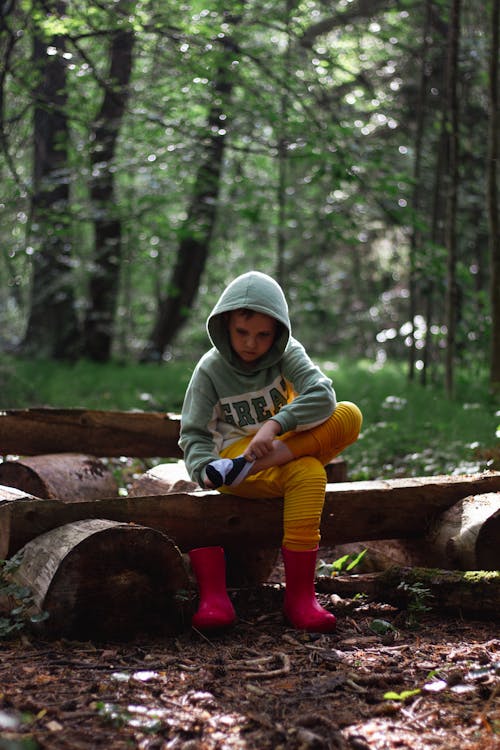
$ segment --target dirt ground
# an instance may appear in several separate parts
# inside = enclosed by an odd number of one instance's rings
[[[319,595],[320,602],[338,615],[338,630],[329,636],[296,632],[284,623],[281,613],[283,587],[276,584],[232,593],[240,619],[232,630],[208,637],[188,628],[173,636],[137,637],[127,643],[103,643],[62,640],[48,641],[25,635],[17,641],[0,642],[0,750],[69,749],[219,750],[500,750],[500,635],[498,623],[424,612],[415,619],[387,604]]]

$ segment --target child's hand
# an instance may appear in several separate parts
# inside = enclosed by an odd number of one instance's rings
[[[281,432],[281,427],[279,423],[272,419],[268,419],[262,426],[255,435],[247,447],[243,455],[247,461],[254,461],[265,456],[273,450],[275,438]]]

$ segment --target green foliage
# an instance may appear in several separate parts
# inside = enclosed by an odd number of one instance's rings
[[[364,549],[357,553],[349,553],[340,557],[330,564],[322,560],[320,560],[317,571],[319,575],[327,575],[332,577],[344,572],[349,573],[362,561],[367,551],[368,550]]]
[[[32,615],[30,611],[33,605],[33,596],[31,590],[27,587],[19,585],[12,580],[12,573],[21,565],[22,555],[18,554],[6,561],[0,560],[0,601],[7,604],[7,610],[0,618],[0,640],[6,640],[14,637],[31,625],[42,622],[48,617],[47,613]],[[6,607],[2,603],[2,610]]]
[[[404,690],[399,693],[393,691],[389,691],[384,694],[384,699],[387,700],[399,701],[404,702],[413,697],[421,693],[421,689],[417,688],[416,689]]]
[[[407,611],[406,623],[409,628],[416,628],[420,626],[420,622],[421,616],[430,610],[428,603],[433,597],[431,590],[427,588],[419,581],[412,583],[401,582],[397,588],[404,592],[407,599],[407,603],[406,607]]]
[[[488,396],[487,376],[485,371],[477,377],[474,373],[460,371],[457,378],[457,394],[455,400],[448,399],[441,387],[431,386],[424,388],[418,384],[407,382],[403,365],[391,362],[379,368],[366,360],[353,364],[345,363],[323,362],[323,367],[333,380],[339,400],[351,400],[357,403],[363,412],[364,420],[360,439],[343,453],[351,479],[366,479],[470,472],[500,468],[500,449],[496,433],[498,420],[496,403]]]
[[[334,349],[352,357],[407,356],[409,239],[416,230],[419,240],[415,262],[418,314],[424,318],[429,300],[433,305],[431,367],[442,363],[446,253],[431,229],[435,205],[441,114],[446,89],[442,79],[447,4],[437,2],[426,38],[425,72],[427,89],[419,184],[415,186],[415,135],[425,13],[424,5],[409,0],[390,7],[356,4],[298,3],[291,12],[284,2],[211,3],[208,9],[196,0],[184,3],[140,0],[133,4],[66,3],[63,15],[36,2],[8,3],[3,54],[4,147],[0,163],[3,197],[0,206],[0,347],[17,345],[22,339],[30,303],[31,274],[37,258],[30,201],[33,166],[32,120],[38,71],[31,61],[32,34],[43,35],[48,50],[55,35],[64,43],[68,98],[66,110],[71,137],[67,168],[60,175],[71,187],[71,204],[52,231],[62,234],[71,251],[70,270],[80,316],[88,304],[88,283],[93,267],[93,215],[89,200],[89,158],[93,126],[106,90],[110,91],[109,46],[116,30],[134,32],[134,72],[117,150],[111,169],[115,183],[115,201],[104,210],[122,222],[121,298],[116,317],[115,354],[129,358],[141,351],[155,321],[157,303],[168,288],[202,153],[213,126],[208,114],[222,103],[214,83],[222,68],[233,89],[220,114],[220,127],[227,135],[217,208],[218,219],[198,301],[172,353],[189,353],[198,346],[200,325],[207,308],[235,269],[276,271],[278,250],[282,250],[296,333],[321,353]],[[487,219],[483,185],[486,149],[489,30],[486,15],[469,4],[461,32],[460,79],[467,92],[461,107],[461,174],[458,236],[460,302],[457,337],[459,360],[485,367],[489,330]],[[412,205],[413,187],[419,188],[420,205]],[[389,330],[392,338],[379,341],[378,335]]]
[[[408,383],[403,365],[392,363],[377,367],[365,360],[354,362],[317,360],[332,379],[339,400],[352,400],[360,406],[365,418],[360,439],[343,453],[348,465],[349,479],[354,480],[471,472],[500,468],[497,408],[487,395],[486,372],[479,378],[468,373],[460,373],[457,379],[457,398],[453,402],[446,398],[441,388]],[[71,365],[52,361],[5,358],[0,367],[1,408],[52,407],[160,411],[180,413],[185,390],[201,347],[191,361],[176,357],[161,364],[122,364],[114,362],[104,366],[83,360]]]
[[[182,405],[184,394],[193,366],[185,362],[172,362],[161,364],[123,365],[116,363],[101,365],[82,360],[72,364],[46,360],[9,360],[0,371],[0,382],[2,386],[2,408],[42,407],[75,408],[163,411],[178,413]]]

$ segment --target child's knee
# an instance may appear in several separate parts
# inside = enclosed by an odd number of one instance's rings
[[[341,401],[338,404],[332,417],[340,420],[345,438],[349,443],[355,441],[358,437],[361,430],[363,419],[362,413],[358,406],[352,402],[348,401]]]
[[[295,483],[297,482],[316,483],[318,482],[326,484],[326,471],[323,465],[319,459],[313,456],[305,456],[295,459],[281,467],[287,479]]]

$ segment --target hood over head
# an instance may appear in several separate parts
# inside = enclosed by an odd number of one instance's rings
[[[276,337],[272,347],[252,369],[271,366],[281,358],[291,336],[291,326],[286,298],[279,284],[272,277],[260,272],[252,271],[236,277],[226,288],[217,302],[207,320],[207,331],[211,341],[223,357],[227,361],[233,366],[238,366],[238,361],[232,350],[230,343],[227,322],[224,314],[239,309],[246,309],[270,316],[275,319],[281,324],[278,328]]]

